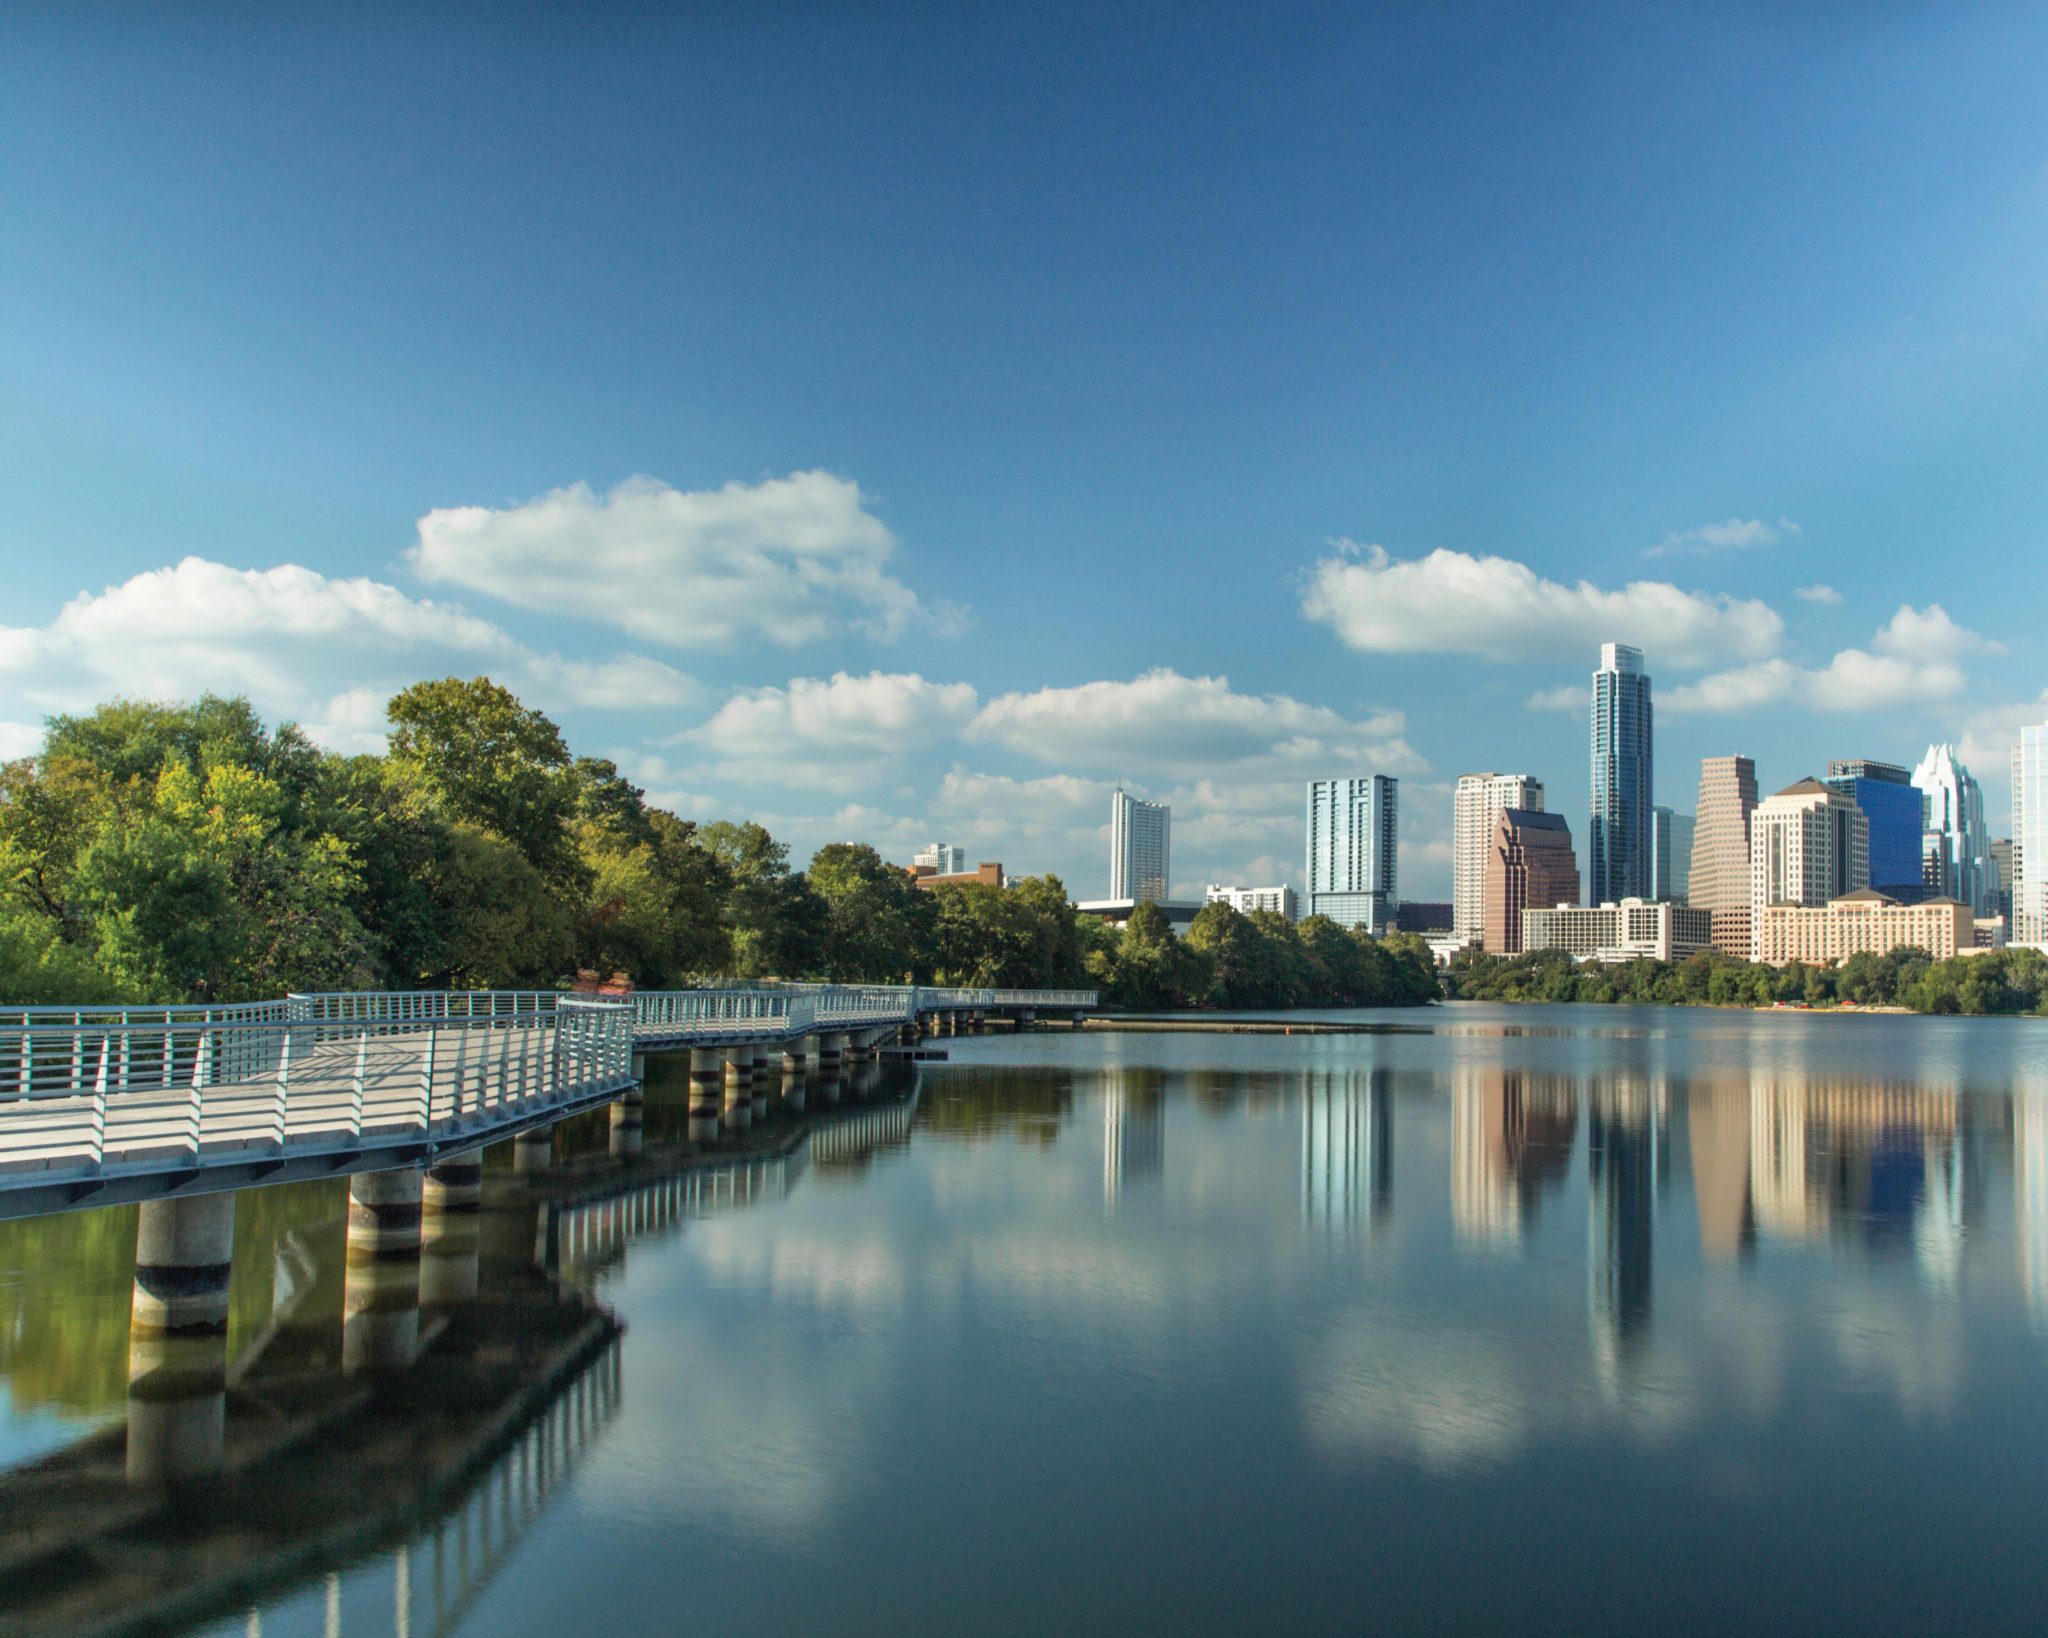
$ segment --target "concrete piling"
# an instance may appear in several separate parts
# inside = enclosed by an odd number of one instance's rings
[[[420,1302],[423,1309],[448,1309],[473,1300],[477,1294],[481,1237],[482,1169],[480,1154],[472,1153],[435,1165],[426,1172],[422,1188],[420,1271]]]
[[[139,1485],[165,1484],[219,1472],[224,1454],[227,1317],[233,1248],[234,1194],[222,1193],[144,1203],[140,1209],[131,1321],[130,1371],[126,1466],[129,1482]]]
[[[343,1369],[350,1374],[375,1374],[406,1369],[414,1363],[418,1349],[424,1173],[415,1167],[357,1174],[351,1179],[343,1312]]]
[[[717,1137],[723,1060],[717,1049],[692,1048],[690,1052],[690,1093],[688,1129],[691,1142],[707,1142]]]
[[[638,1156],[642,1151],[644,1111],[644,1088],[637,1083],[610,1105],[610,1154],[619,1157]]]

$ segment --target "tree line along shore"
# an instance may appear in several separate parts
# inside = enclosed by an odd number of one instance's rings
[[[774,978],[1099,989],[1106,1004],[1150,1008],[1418,1005],[1441,995],[1428,949],[1418,938],[1374,940],[1317,917],[1302,923],[1210,904],[1177,939],[1154,906],[1142,905],[1121,931],[1075,911],[1057,876],[1030,877],[1010,889],[970,882],[925,891],[865,843],[832,842],[794,870],[786,846],[754,822],[693,823],[650,803],[610,760],[572,756],[557,725],[487,678],[442,679],[412,686],[390,699],[384,755],[322,751],[292,723],[268,729],[245,699],[113,700],[86,714],[49,717],[40,751],[0,768],[0,1004],[224,1002],[335,988],[549,988],[566,986],[578,969],[628,973],[643,989]]]
[[[1861,952],[1839,965],[1770,967],[1708,950],[1675,964],[1644,958],[1623,964],[1575,963],[1566,951],[1548,949],[1510,958],[1460,951],[1443,976],[1447,996],[1473,1000],[1706,1005],[1753,1007],[1792,1004],[1821,1008],[1888,1008],[1928,1014],[2037,1014],[2048,1010],[2048,956],[2029,948],[2010,948],[1935,961],[1925,949],[1899,948],[1881,955]]]

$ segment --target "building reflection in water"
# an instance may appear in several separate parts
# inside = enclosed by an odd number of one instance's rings
[[[1316,1071],[1307,1075],[1303,1099],[1302,1196],[1306,1223],[1335,1241],[1382,1230],[1391,1216],[1393,1163],[1391,1071],[1376,1069],[1368,1071]]]
[[[1564,1184],[1578,1123],[1578,1096],[1570,1077],[1473,1065],[1454,1070],[1452,1085],[1452,1214],[1457,1239],[1469,1244],[1513,1244],[1533,1225],[1543,1193]]]
[[[1630,1373],[1647,1345],[1652,1312],[1653,1225],[1664,1138],[1665,1088],[1639,1076],[1619,1076],[1595,1082],[1589,1098],[1588,1147],[1589,1316],[1597,1370],[1609,1387]]]
[[[1751,1255],[1755,1247],[1757,1224],[1752,1187],[1752,1117],[1750,1092],[1747,1085],[1696,1083],[1688,1091],[1688,1133],[1702,1253],[1708,1261],[1726,1262]]]
[[[1748,1088],[1749,1190],[1756,1228],[1768,1236],[1798,1241],[1849,1240],[1882,1255],[1912,1254],[1924,1278],[1936,1289],[1951,1289],[1959,1276],[1971,1223],[1981,1212],[1983,1159],[1970,1134],[1959,1127],[1960,1098],[1955,1091],[1864,1078],[1804,1077],[1794,1080],[1757,1080]],[[1708,1205],[1702,1192],[1703,1237]]]
[[[2037,1331],[2048,1333],[2048,1088],[2037,1084],[2015,1088],[2012,1103],[2015,1231],[2022,1284],[2031,1322]]]
[[[1114,1214],[1123,1190],[1138,1181],[1156,1179],[1164,1172],[1164,1075],[1158,1070],[1117,1068],[1107,1072],[1104,1083],[1104,1157],[1103,1192],[1105,1213]]]

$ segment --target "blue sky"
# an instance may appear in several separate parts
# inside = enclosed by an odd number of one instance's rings
[[[863,838],[898,858],[929,836],[1101,893],[1111,780],[1174,803],[1176,886],[1300,876],[1301,780],[1356,771],[1402,775],[1405,895],[1448,898],[1448,782],[1471,769],[1535,772],[1584,842],[1586,679],[1603,638],[1642,645],[1659,692],[1658,798],[1689,811],[1701,755],[1746,751],[1773,787],[1847,754],[1913,761],[1933,739],[1959,743],[2001,818],[2013,727],[2048,717],[2039,615],[2048,576],[2048,14],[2036,6],[1749,5],[1641,7],[1125,8],[418,8],[9,8],[0,22],[0,531],[10,575],[0,637],[0,747],[18,755],[43,714],[114,694],[238,690],[343,748],[376,744],[384,696],[417,676],[490,671],[690,816],[761,816],[796,846]]]

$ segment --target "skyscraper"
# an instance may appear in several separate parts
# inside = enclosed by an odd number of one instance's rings
[[[2013,919],[2011,936],[2017,943],[2048,944],[2048,724],[2023,727],[2012,753],[2012,808],[2011,867]]]
[[[1925,799],[1923,826],[1923,878],[1932,888],[1969,904],[1977,915],[1989,914],[1989,902],[1996,890],[1979,785],[1948,744],[1931,745],[1911,778]]]
[[[1308,782],[1307,791],[1307,914],[1327,916],[1345,926],[1362,926],[1377,934],[1390,927],[1398,900],[1397,873],[1398,781],[1390,776],[1371,776]]]
[[[1924,897],[1922,862],[1922,798],[1906,768],[1865,759],[1831,760],[1826,785],[1853,799],[1869,818],[1870,886],[1903,903],[1914,903]]]
[[[1759,804],[1751,819],[1751,880],[1752,960],[1756,930],[1766,906],[1787,904],[1817,907],[1868,886],[1868,817],[1849,797],[1809,777],[1795,783]]]
[[[929,867],[933,874],[942,876],[964,874],[968,868],[964,850],[956,846],[934,841],[913,856],[913,867]]]
[[[1651,897],[1652,856],[1653,727],[1650,677],[1644,673],[1641,650],[1611,642],[1602,646],[1600,669],[1593,674],[1591,739],[1592,763],[1588,878],[1585,884],[1587,903],[1617,902],[1626,897]]]
[[[1690,864],[1696,830],[1694,816],[1677,814],[1668,806],[1654,805],[1653,810],[1653,838],[1650,900],[1661,902],[1686,902]]]
[[[1715,948],[1747,959],[1750,952],[1750,824],[1758,799],[1754,760],[1743,755],[1703,758],[1697,805],[1697,820],[1686,890],[1690,905],[1711,910]]]
[[[1498,815],[1508,808],[1540,813],[1545,805],[1543,783],[1525,774],[1500,775],[1491,772],[1459,776],[1454,797],[1454,895],[1452,929],[1455,937],[1483,935],[1485,920],[1484,887],[1486,864]]]
[[[1140,800],[1119,789],[1112,794],[1110,900],[1167,900],[1170,884],[1170,807]]]
[[[1562,815],[1508,809],[1497,817],[1485,875],[1485,949],[1491,954],[1512,956],[1523,951],[1522,919],[1524,910],[1577,902],[1581,882],[1567,822]]]

